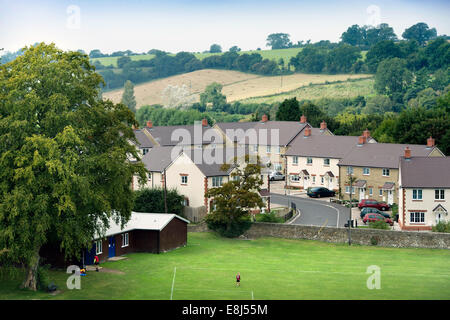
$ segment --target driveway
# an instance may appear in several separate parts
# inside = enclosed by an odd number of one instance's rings
[[[322,199],[318,200],[314,199],[306,198],[299,196],[292,196],[275,193],[271,193],[271,203],[273,203],[288,206],[290,202],[295,203],[297,209],[301,211],[301,215],[291,222],[291,224],[321,226],[344,227],[344,225],[347,221],[349,217],[349,208],[334,203],[326,202],[329,199]]]

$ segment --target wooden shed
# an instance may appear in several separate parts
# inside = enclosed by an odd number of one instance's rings
[[[122,230],[119,225],[112,221],[110,222],[110,226],[102,237],[94,240],[94,243],[91,249],[84,252],[83,259],[83,264],[88,265],[93,263],[94,256],[98,255],[100,261],[105,261],[110,258],[128,253],[139,252],[159,253],[167,251],[187,245],[187,225],[189,221],[175,214],[149,213],[144,213],[132,212],[131,218]]]

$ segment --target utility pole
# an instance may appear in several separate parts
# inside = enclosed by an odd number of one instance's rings
[[[167,197],[166,180],[166,169],[164,169],[164,201],[165,209],[165,213],[168,213],[167,202]]]

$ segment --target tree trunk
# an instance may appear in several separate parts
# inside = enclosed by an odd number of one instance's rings
[[[34,255],[29,263],[27,267],[26,276],[25,280],[24,281],[21,286],[21,288],[26,288],[35,291],[37,291],[37,271],[39,264],[40,257],[39,254],[39,248],[35,251]]]

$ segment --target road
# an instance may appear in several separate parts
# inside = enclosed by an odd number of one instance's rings
[[[323,226],[344,227],[344,225],[347,221],[349,217],[349,209],[343,206],[321,200],[312,199],[295,196],[290,196],[279,194],[271,193],[271,203],[273,203],[288,206],[288,201],[295,203],[297,209],[301,210],[301,215],[290,224]]]

